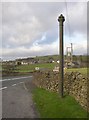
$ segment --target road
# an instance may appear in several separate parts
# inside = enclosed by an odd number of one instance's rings
[[[4,79],[0,80],[0,84],[2,83],[2,87],[0,86],[0,92],[2,92],[2,118],[38,118],[38,116],[39,116],[34,103],[33,102],[32,98],[32,94],[29,90],[29,93],[24,83],[29,81],[31,82],[33,77],[31,76],[24,76],[26,77],[16,76],[18,77],[14,77],[2,78]],[[31,87],[30,85],[29,87]]]

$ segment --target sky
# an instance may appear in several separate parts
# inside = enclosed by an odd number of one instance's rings
[[[0,46],[0,58],[2,55],[2,59],[5,60],[15,59],[19,58],[28,57],[41,56],[59,54],[59,38],[60,40],[59,31],[59,27],[58,16],[60,16],[60,14],[63,14],[65,18],[64,25],[64,54],[66,54],[66,47],[70,47],[70,43],[73,43],[73,54],[76,55],[83,55],[87,53],[87,3],[85,2],[19,2],[13,1],[15,2],[5,2],[5,1],[0,4],[0,14],[3,13],[0,17],[0,21],[2,28],[0,31],[0,41],[2,38],[2,43]]]

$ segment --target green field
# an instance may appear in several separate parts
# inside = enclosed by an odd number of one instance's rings
[[[33,99],[36,104],[38,111],[39,111],[42,118],[85,118],[87,117],[87,113],[71,96],[65,96],[64,98],[60,98],[58,94],[57,93],[49,92],[45,90],[40,88],[36,88],[33,92]]]
[[[2,66],[0,64],[0,72],[2,70]]]
[[[55,67],[55,63],[46,63],[42,64],[35,64],[25,65],[21,65],[17,67],[18,72],[31,72],[35,70],[35,67],[44,68],[50,69],[51,70]]]
[[[9,72],[18,72],[22,74],[22,73],[26,73],[33,72],[35,71],[35,67],[39,67],[41,69],[48,70],[46,69],[51,70],[53,70],[55,66],[59,66],[59,64],[55,63],[45,63],[41,64],[33,64],[25,65],[11,66],[2,66],[3,69],[2,70],[6,69],[4,70],[7,71],[9,70]],[[89,69],[85,68],[72,68],[64,70],[67,72],[79,72],[86,76],[87,76],[87,70]],[[1,71],[1,67],[0,65],[0,69]],[[8,70],[8,68],[9,68],[9,69]]]
[[[66,72],[79,72],[84,75],[87,76],[87,74],[88,68],[70,68],[72,69],[67,69]]]
[[[51,70],[55,69],[53,68],[58,64],[54,63],[45,63],[43,64],[37,64],[23,65],[17,66],[17,71],[20,72],[31,72],[35,70],[35,67],[39,67],[41,70],[41,68],[45,69],[46,68]],[[87,68],[69,68],[71,69],[67,69],[66,72],[79,72],[83,74],[83,75],[87,75]]]

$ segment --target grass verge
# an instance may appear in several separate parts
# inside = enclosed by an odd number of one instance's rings
[[[58,94],[56,93],[50,92],[40,88],[36,88],[33,92],[33,99],[36,104],[38,111],[40,112],[41,118],[86,118],[87,116],[87,112],[84,110],[82,108],[71,96],[65,96],[64,98],[60,98]]]

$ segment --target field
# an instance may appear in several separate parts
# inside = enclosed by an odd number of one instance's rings
[[[65,70],[68,72],[79,72],[84,75],[87,76],[88,68],[72,68],[70,69]]]
[[[35,67],[39,67],[41,71],[42,70],[51,70],[52,71],[53,70],[55,66],[59,66],[59,64],[55,63],[42,63],[44,64],[39,63],[41,64],[36,64],[22,65],[12,66],[14,65],[2,66],[3,74],[3,76],[5,72],[6,74],[9,73],[9,74],[12,73],[26,74],[30,74],[28,73],[33,72],[35,71]],[[79,72],[85,76],[89,75],[87,73],[87,72],[89,69],[85,68],[68,68],[70,69],[66,69],[65,72]],[[1,67],[0,65],[0,69],[1,71]]]
[[[57,64],[53,63],[46,63],[42,64],[37,64],[23,65],[17,66],[18,73],[19,72],[31,72],[35,70],[35,67],[39,67],[40,69],[44,68],[42,69],[48,69],[52,70],[55,66]]]
[[[71,96],[65,96],[64,98],[60,98],[59,95],[59,94],[51,92],[49,92],[45,90],[40,88],[36,88],[33,92],[33,99],[36,104],[38,111],[39,111],[42,118],[85,118],[87,117],[87,113]]]
[[[0,64],[0,72],[2,70],[2,66]]]
[[[17,66],[17,71],[20,72],[31,72],[35,70],[35,67],[39,67],[41,70],[42,68],[45,69],[53,70],[54,68],[57,64],[55,63],[45,63],[43,64],[37,64],[23,65]],[[69,68],[71,69],[67,69],[66,72],[80,72],[82,74],[87,76],[87,68]]]

